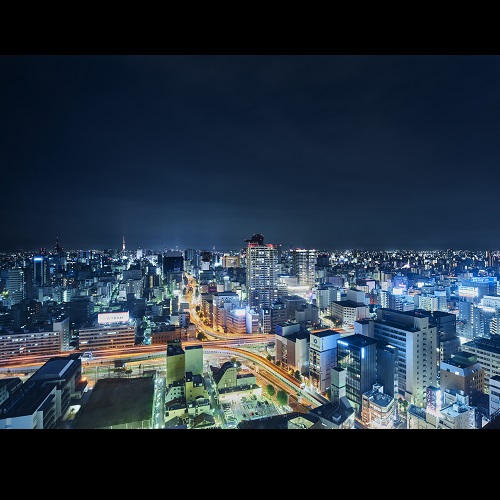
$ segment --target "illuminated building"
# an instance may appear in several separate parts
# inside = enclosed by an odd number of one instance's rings
[[[445,403],[438,414],[436,429],[475,429],[476,409],[469,404],[469,396],[463,393],[463,391],[456,391],[451,389],[447,389],[443,391]]]
[[[261,307],[260,313],[259,324],[261,325],[260,328],[261,333],[271,333],[271,309],[266,307],[262,308]]]
[[[86,384],[82,378],[82,371],[80,353],[74,353],[67,356],[55,357],[50,359],[31,376],[25,383],[18,387],[0,406],[0,429],[55,429],[69,408],[72,399],[78,399],[82,397]]]
[[[99,313],[97,325],[92,327],[82,328],[79,332],[79,349],[82,351],[91,351],[95,349],[117,348],[132,347],[135,345],[135,326],[133,320],[130,319],[128,312],[117,312],[115,313]]]
[[[390,429],[394,428],[394,423],[396,416],[396,409],[397,407],[396,400],[383,392],[383,387],[379,384],[374,384],[372,389],[362,394],[362,402],[361,419],[364,425],[371,429]]]
[[[19,303],[22,300],[26,298],[26,293],[25,272],[20,268],[8,269],[7,282],[8,300],[11,305]]]
[[[351,403],[357,415],[361,415],[363,393],[369,391],[377,381],[377,341],[372,338],[357,334],[343,336],[337,340],[336,365],[340,368],[346,370],[346,397]]]
[[[245,311],[246,325],[246,333],[248,334],[259,333],[259,316],[257,312],[253,309],[247,307]]]
[[[341,322],[342,326],[353,326],[356,320],[367,318],[368,307],[364,304],[357,303],[349,300],[345,300],[343,301],[333,301],[330,306],[330,316],[337,318]]]
[[[21,360],[23,356],[41,355],[51,355],[60,353],[62,350],[61,333],[50,329],[49,331],[41,330],[29,331],[31,330],[25,330],[18,332],[0,331],[0,363],[4,361],[12,360],[17,358]]]
[[[309,359],[310,333],[306,330],[302,330],[298,324],[299,328],[286,334],[276,333],[275,338],[275,360],[281,362],[286,368],[291,368],[295,371],[299,371],[302,376],[309,373]]]
[[[298,285],[306,286],[310,291],[315,283],[315,277],[317,257],[317,250],[296,249],[291,251],[292,259],[292,266],[293,272],[298,278]]]
[[[201,310],[203,314],[203,317],[207,324],[212,327],[213,315],[213,302],[212,293],[201,293]]]
[[[217,330],[219,326],[223,329],[227,328],[226,319],[226,314],[222,314],[222,310],[226,312],[229,310],[239,307],[240,301],[238,294],[235,292],[225,291],[227,292],[216,292],[212,294],[212,322],[213,328]]]
[[[337,366],[337,341],[341,336],[339,332],[328,329],[320,331],[310,332],[309,365],[309,377],[314,388],[321,393],[326,393],[330,391],[332,382],[331,373],[332,368]]]
[[[427,311],[419,309],[415,311],[420,314],[428,316],[430,323],[436,326],[438,330],[439,346],[439,356],[437,360],[438,370],[438,379],[440,375],[439,366],[444,359],[451,358],[453,354],[454,354],[460,350],[460,339],[457,333],[457,317],[454,313],[450,313],[441,311]]]
[[[278,250],[273,244],[264,244],[264,237],[260,234],[254,234],[250,240],[246,240],[248,244],[246,250],[246,262],[247,272],[246,285],[248,293],[248,305],[258,311],[262,307],[270,307],[274,300],[278,298],[277,292],[278,262]]]
[[[42,287],[50,283],[50,275],[49,262],[48,257],[41,255],[35,255],[32,260],[33,262],[33,281],[36,286]]]
[[[247,333],[246,316],[246,308],[236,308],[231,310],[227,314],[227,332],[231,334],[240,335],[244,335]]]
[[[330,283],[326,283],[318,286],[315,292],[316,296],[316,304],[319,310],[322,311],[329,310],[332,301],[338,301],[342,300],[342,289]]]
[[[410,402],[420,407],[425,407],[425,393],[428,385],[437,386],[437,360],[439,343],[437,327],[429,324],[429,317],[414,311],[401,312],[390,309],[380,308],[376,310],[377,316],[373,323],[374,339],[390,344],[398,349],[398,394]]]

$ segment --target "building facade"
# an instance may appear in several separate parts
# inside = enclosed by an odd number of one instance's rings
[[[429,325],[429,317],[414,311],[402,312],[390,309],[380,308],[376,310],[377,316],[373,324],[375,339],[390,344],[398,349],[398,393],[404,399],[422,408],[425,406],[427,386],[437,386],[438,333],[436,326]]]

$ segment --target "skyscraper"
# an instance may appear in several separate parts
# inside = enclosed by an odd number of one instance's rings
[[[315,277],[317,258],[317,250],[297,249],[291,251],[292,257],[292,263],[294,275],[298,276],[298,284],[301,285],[306,286],[311,290],[315,283]]]
[[[254,234],[250,240],[244,240],[248,243],[246,255],[247,277],[246,281],[248,300],[248,305],[258,311],[263,307],[270,307],[274,300],[278,298],[277,281],[279,267],[277,247],[271,244],[264,244],[264,237],[260,234]]]

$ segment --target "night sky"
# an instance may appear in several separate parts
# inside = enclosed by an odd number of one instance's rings
[[[53,249],[57,236],[65,250],[120,248],[124,236],[127,248],[237,250],[255,233],[264,234],[265,242],[319,250],[350,249],[500,249],[500,55],[444,55],[8,55],[0,55],[0,194],[1,198],[0,251]]]

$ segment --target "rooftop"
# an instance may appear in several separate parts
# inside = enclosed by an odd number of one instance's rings
[[[154,393],[154,377],[135,377],[133,378],[108,378],[98,380],[87,403],[82,406],[75,419],[74,429],[93,429],[139,422],[151,419]]]

